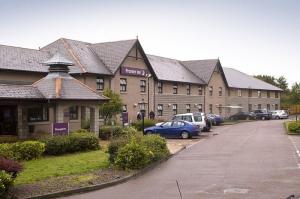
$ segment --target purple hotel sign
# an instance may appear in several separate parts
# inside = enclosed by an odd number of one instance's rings
[[[52,126],[52,135],[55,136],[64,135],[68,135],[69,133],[69,123],[53,123]]]
[[[124,67],[121,67],[120,73],[121,75],[136,76],[141,76],[146,77],[144,76],[150,72],[148,70],[136,68],[126,67],[122,66]]]

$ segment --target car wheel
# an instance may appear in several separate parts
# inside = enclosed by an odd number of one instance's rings
[[[146,131],[146,135],[151,135],[152,133],[152,131]]]
[[[267,119],[263,116],[260,118],[263,120]]]
[[[187,131],[183,131],[181,134],[181,136],[184,140],[185,139],[189,138],[189,133]]]
[[[275,119],[278,119],[276,120],[280,119],[279,116],[276,116]]]

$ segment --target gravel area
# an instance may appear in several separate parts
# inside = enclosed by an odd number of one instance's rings
[[[98,170],[93,172],[82,174],[66,176],[52,178],[42,181],[37,182],[32,184],[20,185],[14,186],[12,191],[17,198],[22,199],[35,196],[52,193],[69,190],[79,188],[100,184],[124,177],[128,175],[133,173],[135,171],[125,171],[113,169],[106,169],[104,170]]]

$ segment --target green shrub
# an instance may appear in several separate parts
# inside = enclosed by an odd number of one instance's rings
[[[129,140],[124,137],[120,137],[122,138],[118,138],[111,141],[108,147],[109,159],[111,163],[114,163],[115,161],[115,159],[120,148],[124,147],[127,143],[128,145]]]
[[[38,158],[44,153],[45,149],[45,144],[41,142],[37,141],[25,141],[23,142],[19,142],[12,144],[11,148],[13,153],[13,157],[14,159],[23,160],[29,160]]]
[[[45,150],[45,144],[41,142],[35,141],[25,141],[23,142],[18,142],[10,144],[0,144],[0,156],[7,158],[10,158],[20,160],[29,160],[37,158],[41,156]]]
[[[144,122],[144,128],[151,127],[151,126],[155,126],[156,121],[155,120],[145,119]],[[142,120],[139,120],[137,121],[133,123],[132,122],[132,126],[134,126],[138,131],[142,131]]]
[[[82,128],[86,130],[90,130],[90,119],[89,118],[82,121]]]
[[[121,137],[125,135],[126,131],[122,130],[125,128],[121,126],[114,126],[114,128],[112,130],[112,137],[116,138]]]
[[[0,143],[14,143],[19,141],[19,138],[16,136],[1,136],[0,139]]]
[[[13,158],[12,144],[4,143],[5,144],[0,144],[0,157],[11,158]]]
[[[123,147],[118,150],[117,156],[115,160],[115,165],[120,168],[125,169],[140,169],[146,166],[150,161],[150,154],[144,146],[138,143],[134,140],[131,141],[131,142],[127,144]]]
[[[1,170],[0,171],[0,198],[4,198],[6,193],[7,193],[8,189],[12,186],[14,181],[12,177],[7,173]]]
[[[81,129],[71,132],[71,134],[78,133],[89,134],[93,132],[91,132],[86,129]]]
[[[57,136],[49,138],[45,140],[44,141],[46,145],[46,148],[45,153],[51,155],[58,155],[68,153],[69,153],[92,150],[97,150],[101,147],[99,145],[98,138],[92,133],[73,133],[67,136]]]
[[[144,136],[141,141],[141,144],[146,147],[146,149],[150,152],[151,156],[151,161],[157,161],[166,157],[170,154],[169,149],[168,151],[167,145],[165,139],[158,135],[146,135],[148,136]]]
[[[300,122],[299,121],[295,121],[293,122],[289,122],[288,125],[288,130],[292,132],[299,132],[300,134]]]
[[[106,140],[110,139],[111,136],[113,131],[113,127],[111,126],[101,126],[99,130],[99,138],[103,139],[101,140]]]

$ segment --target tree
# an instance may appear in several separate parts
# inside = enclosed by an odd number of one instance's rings
[[[109,101],[104,103],[99,106],[100,112],[100,114],[104,117],[104,121],[106,125],[108,119],[110,119],[123,111],[122,110],[123,105],[122,100],[119,94],[116,93],[109,89],[105,89],[107,90],[104,90],[103,95],[111,99]]]
[[[288,91],[288,84],[287,79],[283,76],[279,76],[281,77],[277,78],[277,86],[283,90],[284,92]]]
[[[295,82],[292,87],[289,95],[289,100],[290,104],[300,104],[300,81],[299,83]]]

